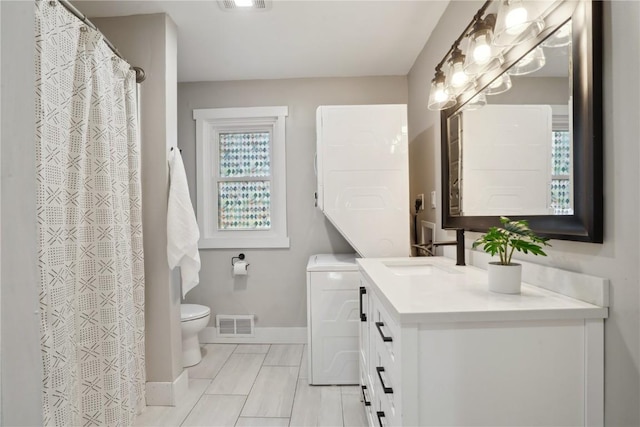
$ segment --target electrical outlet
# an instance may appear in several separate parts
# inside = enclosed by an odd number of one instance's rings
[[[421,200],[420,201],[420,206],[419,210],[421,211],[425,209],[424,193],[422,193],[417,196],[417,199]]]
[[[431,208],[434,209],[435,209],[437,204],[436,195],[436,191],[431,191],[430,196],[430,200]]]

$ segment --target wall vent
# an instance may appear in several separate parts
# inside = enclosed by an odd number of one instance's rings
[[[227,315],[221,314],[216,316],[216,326],[218,330],[218,337],[254,337],[254,315]]]
[[[272,4],[272,0],[252,0],[253,5],[250,7],[239,7],[234,0],[218,0],[218,4],[221,9],[225,11],[262,11],[269,10]]]

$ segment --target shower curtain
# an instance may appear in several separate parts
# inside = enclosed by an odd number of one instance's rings
[[[141,211],[140,156],[135,75],[127,63],[114,55],[99,32],[87,27],[56,1],[36,1],[36,110],[37,214],[39,242],[41,340],[43,375],[43,415],[45,424],[61,426],[130,425],[144,403],[144,282]]]

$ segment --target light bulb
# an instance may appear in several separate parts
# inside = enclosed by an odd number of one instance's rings
[[[505,19],[506,32],[511,35],[517,35],[521,33],[526,29],[526,25],[522,25],[527,22],[528,15],[527,11],[524,7],[520,6],[509,11]]]
[[[439,103],[440,103],[448,99],[450,97],[449,96],[446,90],[442,88],[440,88],[435,92],[434,97],[435,101]]]
[[[431,110],[443,110],[452,107],[456,102],[447,89],[445,83],[445,74],[438,68],[435,76],[431,83],[430,92],[428,102],[428,108]]]
[[[494,37],[493,44],[497,46],[511,46],[519,44],[532,39],[539,35],[544,28],[545,24],[538,11],[539,7],[536,1],[512,0],[500,0],[500,6],[498,11],[496,25],[494,31]]]
[[[463,55],[457,44],[452,52],[451,57],[448,62],[448,67],[445,85],[447,88],[450,96],[457,97],[462,92],[469,82],[470,77],[464,70],[465,55]]]
[[[482,65],[487,63],[491,59],[492,55],[491,46],[487,43],[486,36],[482,35],[476,39],[476,45],[473,51],[473,58],[476,63]]]
[[[464,85],[468,82],[469,76],[464,72],[463,67],[463,62],[457,62],[452,65],[451,73],[451,85],[456,88],[462,87]]]
[[[494,45],[493,41],[494,37],[492,28],[495,26],[496,18],[496,14],[489,14],[484,19],[478,20],[474,23],[472,31],[468,36],[469,40],[465,57],[464,70],[470,77],[481,73],[491,71],[499,67],[503,61],[501,53]]]

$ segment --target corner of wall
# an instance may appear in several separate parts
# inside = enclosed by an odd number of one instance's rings
[[[168,174],[167,155],[170,146],[176,145],[177,136],[177,32],[175,24],[165,13],[146,15],[139,15],[94,19],[93,21],[105,35],[131,63],[145,70],[147,78],[141,85],[141,141],[142,159],[143,231],[145,258],[145,337],[147,382],[172,383],[183,373],[182,362],[180,315],[180,288],[171,279],[171,273],[168,266],[166,250],[166,209],[168,197]]]
[[[2,148],[2,203],[2,308],[2,339],[0,351],[2,355],[2,417],[0,425],[42,425],[42,404],[41,397],[42,381],[39,324],[37,249],[35,143],[35,64],[34,60],[35,42],[35,10],[33,2],[14,2],[0,2],[2,24],[1,28],[2,56],[1,71],[2,85],[2,127],[1,132]]]

